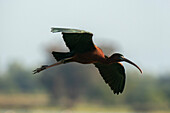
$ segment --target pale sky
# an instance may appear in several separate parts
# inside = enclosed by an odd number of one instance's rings
[[[0,71],[7,69],[8,65],[15,60],[20,62],[29,67],[33,66],[39,66],[40,64],[45,62],[45,49],[48,44],[54,43],[58,44],[62,42],[64,44],[62,41],[61,35],[58,34],[56,39],[56,33],[55,35],[50,32],[50,28],[53,26],[66,27],[75,28],[85,30],[93,33],[94,35],[93,39],[96,45],[100,45],[104,41],[106,41],[115,44],[120,48],[117,52],[119,52],[136,63],[142,68],[144,72],[151,72],[157,74],[169,72],[170,62],[169,60],[170,56],[170,0],[0,0]]]

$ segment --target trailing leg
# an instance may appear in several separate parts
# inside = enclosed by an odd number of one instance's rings
[[[72,59],[72,57],[68,58],[63,59],[56,63],[51,65],[44,65],[39,68],[38,68],[34,70],[33,69],[33,74],[39,73],[40,72],[44,70],[58,65],[63,64]]]

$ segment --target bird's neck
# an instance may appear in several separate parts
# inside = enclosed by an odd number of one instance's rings
[[[103,63],[108,64],[116,63],[117,62],[114,58],[110,57],[105,57],[105,59]]]
[[[105,56],[105,57],[102,61],[101,59],[101,63],[106,64],[112,64],[116,62],[113,58]]]

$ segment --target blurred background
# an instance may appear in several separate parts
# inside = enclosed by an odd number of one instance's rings
[[[170,56],[170,31],[170,0],[68,0],[0,0],[0,86],[0,112],[5,113],[17,113],[21,112],[36,113],[57,112],[62,113],[98,113],[129,112],[133,113],[140,112],[170,112],[170,64],[169,60]],[[94,33],[93,42],[102,49],[106,55],[110,55],[115,52],[122,53],[124,56],[133,61],[141,67],[144,73],[141,75],[139,71],[129,64],[122,63],[125,67],[127,76],[125,89],[122,95],[114,95],[110,89],[105,83],[98,71],[93,65],[85,65],[74,63],[63,65],[49,69],[37,75],[33,75],[32,70],[45,64],[51,64],[56,62],[50,51],[69,51],[65,45],[60,33],[54,35],[50,31],[50,27],[63,27],[81,29]]]

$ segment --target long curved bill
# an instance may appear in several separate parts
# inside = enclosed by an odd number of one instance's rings
[[[133,65],[137,68],[138,68],[141,73],[142,73],[142,70],[138,67],[140,66],[138,66],[134,63],[126,58],[122,58],[122,60]]]

